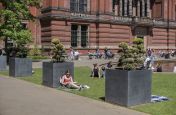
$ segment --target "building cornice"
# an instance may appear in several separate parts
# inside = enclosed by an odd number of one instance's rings
[[[77,21],[92,23],[104,23],[113,24],[128,25],[133,27],[136,26],[140,26],[156,28],[171,28],[175,29],[176,27],[176,21],[168,20],[170,21],[164,20],[158,20],[150,18],[144,17],[125,17],[113,15],[113,13],[107,12],[109,13],[93,12],[80,13],[78,12],[71,12],[69,9],[60,7],[46,7],[48,8],[44,8],[41,10],[42,14],[39,18],[40,20],[44,20],[48,19],[53,20],[61,20],[74,21],[78,22]],[[64,13],[55,13],[55,14],[50,12],[53,11],[61,11]]]

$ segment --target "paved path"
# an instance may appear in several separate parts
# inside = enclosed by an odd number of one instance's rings
[[[83,56],[79,58],[81,59],[79,60],[74,60],[73,63],[74,61],[74,66],[77,67],[83,66],[87,66],[92,68],[94,63],[102,64],[106,63],[110,61],[114,62],[118,62],[117,61],[116,57],[115,59],[90,59],[92,60],[88,59],[88,57],[87,56]],[[33,68],[42,68],[42,61],[40,62],[33,62]],[[46,61],[50,61],[48,60],[43,60]]]
[[[45,87],[43,86],[37,85],[24,81],[15,78],[7,77],[0,77],[0,115],[146,115],[143,113],[139,112],[125,108],[113,105],[107,103],[94,100],[84,97],[79,96],[69,93],[50,88]]]

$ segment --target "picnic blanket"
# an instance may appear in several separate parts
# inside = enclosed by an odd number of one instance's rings
[[[153,103],[157,102],[168,101],[170,99],[164,96],[152,95],[151,98],[151,102],[155,102]]]

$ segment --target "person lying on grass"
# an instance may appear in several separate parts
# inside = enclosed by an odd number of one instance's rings
[[[63,75],[60,79],[60,81],[61,85],[65,86],[67,88],[71,88],[81,90],[84,88],[85,88],[89,89],[90,87],[86,85],[78,85],[75,81],[74,83],[73,79],[68,70],[67,70],[65,74],[66,75]]]

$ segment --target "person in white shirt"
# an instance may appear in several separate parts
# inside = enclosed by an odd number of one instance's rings
[[[80,53],[76,50],[75,49],[74,56],[75,60],[78,60],[79,58]]]

